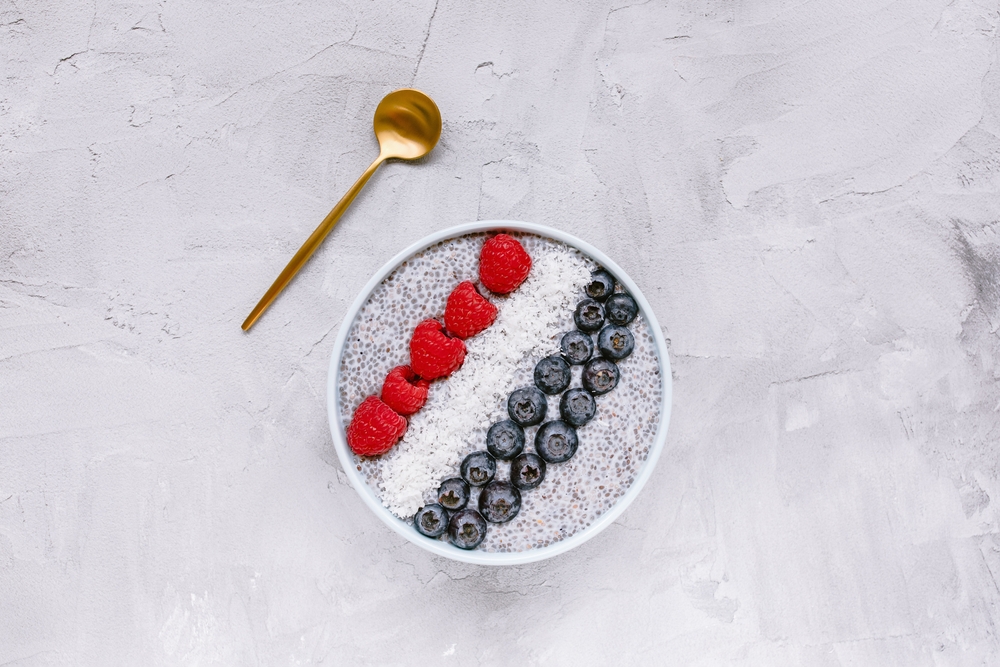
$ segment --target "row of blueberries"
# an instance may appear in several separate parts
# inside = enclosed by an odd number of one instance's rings
[[[621,376],[616,362],[630,356],[634,347],[634,337],[627,327],[639,312],[635,300],[627,293],[615,291],[615,280],[606,270],[594,271],[586,289],[587,297],[578,303],[574,313],[577,330],[562,335],[559,354],[543,358],[534,369],[534,386],[514,390],[507,400],[508,418],[494,424],[487,431],[486,450],[471,453],[461,462],[460,477],[446,479],[438,489],[437,502],[422,507],[414,516],[414,525],[421,534],[435,539],[447,532],[452,545],[464,549],[474,549],[485,539],[488,523],[505,523],[518,515],[521,505],[521,492],[537,488],[545,478],[547,464],[563,463],[573,457],[579,445],[576,429],[590,421],[596,414],[595,396],[605,394],[616,387]],[[560,419],[544,422],[547,410],[547,395],[561,395],[559,403]],[[535,453],[525,452],[525,427],[540,425],[534,439]],[[510,482],[495,479],[498,459],[510,462]],[[582,388],[571,388],[571,365],[583,365]],[[477,510],[468,507],[472,487],[481,487]],[[597,357],[592,335],[597,334]]]

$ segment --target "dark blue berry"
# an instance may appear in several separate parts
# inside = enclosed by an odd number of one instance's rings
[[[511,419],[523,426],[530,426],[539,424],[545,417],[547,406],[546,396],[536,387],[526,387],[513,391],[508,400],[508,412]]]
[[[488,521],[492,523],[503,523],[512,519],[518,514],[521,507],[521,496],[519,490],[509,482],[493,481],[482,490],[478,502],[480,514]]]
[[[614,389],[620,378],[619,369],[613,361],[602,358],[594,358],[585,365],[582,377],[582,383],[585,389],[595,395],[601,395]]]
[[[512,461],[510,471],[510,482],[523,491],[535,488],[544,480],[546,469],[546,464],[544,460],[535,454],[529,453],[523,453]]]
[[[587,285],[585,289],[587,296],[598,301],[604,301],[614,293],[615,285],[614,278],[606,270],[600,269],[592,273],[591,282]]]
[[[445,508],[438,504],[429,504],[419,509],[414,517],[414,525],[418,532],[428,537],[438,537],[443,534],[448,528],[449,521]]]
[[[605,309],[608,320],[615,324],[623,326],[627,325],[636,317],[638,310],[637,302],[627,293],[616,293],[610,297],[605,304]]]
[[[634,339],[632,334],[628,328],[615,324],[607,324],[600,332],[598,336],[598,347],[601,353],[605,358],[617,361],[626,358],[632,353],[634,346]]]
[[[470,493],[470,488],[466,481],[460,478],[457,477],[444,480],[438,490],[438,503],[446,509],[450,511],[456,511],[465,507],[468,502]]]
[[[487,451],[477,451],[466,456],[461,465],[460,469],[462,478],[472,486],[482,486],[490,482],[494,477],[496,473],[496,460]]]
[[[511,420],[503,420],[492,425],[488,431],[486,440],[489,453],[497,459],[506,460],[512,459],[523,451],[525,440],[524,430],[515,422]]]
[[[486,535],[487,527],[485,519],[475,509],[465,509],[454,514],[448,524],[449,539],[453,545],[459,548],[468,550],[475,549],[482,542]]]
[[[535,449],[540,457],[549,463],[559,463],[570,459],[576,452],[578,445],[578,439],[575,429],[569,424],[560,420],[554,420],[546,423],[539,428],[535,438]]]
[[[586,390],[579,388],[573,388],[563,394],[560,401],[560,413],[563,420],[575,427],[579,427],[587,423],[594,417],[596,410],[596,403],[592,395]]]
[[[578,330],[574,330],[563,335],[560,345],[563,356],[572,364],[581,364],[587,361],[593,355],[594,345],[590,335]]]
[[[560,393],[569,386],[571,379],[570,365],[561,355],[553,355],[540,360],[534,370],[534,382],[539,389],[546,394],[552,395]]]
[[[586,332],[593,332],[599,330],[603,324],[605,319],[605,307],[599,302],[590,298],[586,298],[579,302],[574,313],[574,321],[579,329]]]

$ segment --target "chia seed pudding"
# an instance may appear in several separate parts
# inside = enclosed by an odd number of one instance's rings
[[[484,296],[500,310],[496,322],[484,332],[466,340],[467,354],[464,365],[446,379],[431,383],[425,407],[411,418],[406,433],[394,448],[381,457],[354,457],[356,467],[385,506],[401,519],[409,521],[421,506],[435,502],[441,481],[457,476],[464,456],[486,448],[486,434],[491,424],[507,418],[507,396],[516,388],[532,386],[534,366],[543,358],[558,353],[562,334],[576,329],[573,314],[593,270],[600,268],[591,258],[561,242],[528,233],[511,233],[526,249],[534,262],[529,276],[513,294],[499,297],[481,289]],[[522,492],[521,512],[508,523],[490,524],[479,551],[518,552],[551,545],[588,527],[629,489],[647,459],[660,419],[663,384],[653,336],[641,311],[629,326],[634,338],[634,351],[618,363],[621,377],[615,390],[596,397],[596,417],[578,429],[579,448],[571,460],[548,465],[544,481],[536,488]],[[385,374],[409,359],[408,341],[416,325],[426,318],[441,318],[450,291],[462,281],[477,282],[480,249],[490,233],[472,233],[440,242],[407,259],[374,290],[351,325],[339,366],[340,418],[345,428],[364,397],[378,394]],[[559,395],[547,396],[547,418],[559,418]],[[496,480],[509,480],[510,462],[497,460]],[[532,452],[537,426],[525,427],[525,452]],[[581,387],[582,365],[573,365],[571,387]],[[472,487],[468,506],[475,508],[481,488]]]

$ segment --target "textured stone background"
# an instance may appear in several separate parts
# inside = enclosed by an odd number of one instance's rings
[[[649,0],[643,3],[428,0],[387,3],[0,0],[0,665],[508,664],[975,665],[1000,662],[1000,516],[998,330],[1000,326],[1000,80],[996,0]],[[373,271],[398,250],[432,231],[477,218],[517,218],[568,229],[616,257],[651,299],[672,348],[676,399],[667,450],[647,489],[615,525],[573,553],[533,566],[488,570],[434,558],[387,531],[346,484],[332,450],[324,403],[328,359],[344,310]],[[295,283],[248,336],[238,325],[296,248],[376,154],[370,115],[383,93],[410,84],[430,92],[446,117],[441,144],[424,164],[385,166]]]

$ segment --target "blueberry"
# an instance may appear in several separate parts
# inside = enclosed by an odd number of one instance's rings
[[[615,324],[609,324],[600,330],[598,337],[598,347],[601,353],[605,358],[616,361],[626,358],[632,353],[634,346],[634,339],[632,334],[628,328]]]
[[[470,493],[470,487],[463,479],[456,477],[444,480],[438,490],[438,503],[448,510],[453,511],[460,510],[466,506],[468,502]]]
[[[522,452],[525,442],[525,435],[523,429],[515,422],[511,420],[503,420],[492,425],[488,431],[486,439],[488,452],[497,459],[508,460],[513,458]]]
[[[428,537],[437,537],[443,534],[448,528],[448,516],[445,508],[438,504],[429,504],[419,509],[414,517],[414,525],[418,532]]]
[[[536,387],[526,387],[513,391],[508,400],[508,413],[513,420],[522,426],[531,426],[539,424],[545,417],[547,406],[546,396]]]
[[[602,358],[594,358],[585,365],[582,377],[582,381],[584,388],[594,395],[600,395],[608,392],[615,388],[620,378],[620,374],[617,366],[613,361]]]
[[[534,370],[534,382],[539,389],[546,394],[552,395],[560,393],[569,386],[571,379],[570,365],[561,355],[553,355],[540,360]]]
[[[448,524],[449,539],[453,545],[459,548],[468,550],[475,549],[485,538],[487,530],[486,520],[475,509],[465,509],[454,514]]]
[[[592,272],[591,281],[585,288],[587,296],[598,301],[604,301],[614,293],[615,283],[614,278],[605,270],[601,269],[596,271]]]
[[[612,323],[623,326],[628,325],[636,316],[638,311],[638,307],[634,299],[628,293],[616,293],[607,300],[605,307],[607,317]]]
[[[487,451],[478,451],[470,454],[464,459],[460,467],[461,474],[462,478],[472,486],[483,486],[492,480],[496,473],[496,460]]]
[[[581,364],[587,361],[593,355],[594,345],[590,335],[578,330],[574,330],[563,335],[560,345],[563,356],[572,364]]]
[[[575,427],[579,427],[587,423],[594,417],[596,410],[596,403],[592,395],[586,390],[579,388],[573,388],[564,393],[560,401],[560,413],[563,420]]]
[[[546,423],[539,428],[535,438],[535,449],[540,457],[549,463],[559,463],[570,459],[576,452],[578,445],[578,439],[575,429],[569,424],[560,420],[554,420]]]
[[[544,480],[546,469],[546,462],[537,455],[530,453],[523,453],[512,461],[510,471],[510,479],[512,484],[522,490],[534,489]]]
[[[504,523],[514,518],[519,512],[521,505],[521,496],[519,490],[509,482],[493,481],[482,490],[478,502],[480,514],[488,521],[492,523]]]
[[[590,298],[586,298],[579,302],[574,313],[574,321],[579,329],[586,332],[593,332],[599,330],[603,324],[605,319],[605,307],[599,302]]]

